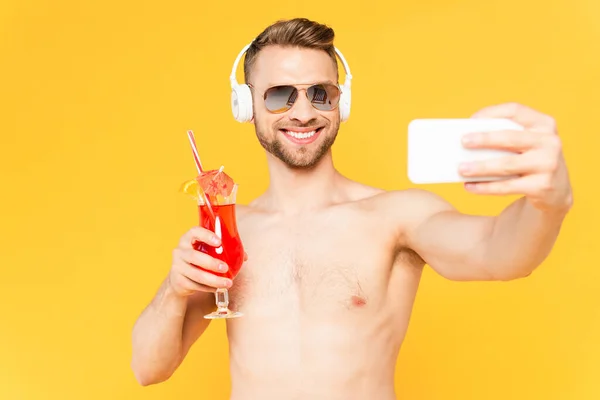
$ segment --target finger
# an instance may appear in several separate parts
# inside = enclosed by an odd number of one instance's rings
[[[471,182],[465,183],[465,189],[472,193],[488,195],[529,195],[536,186],[533,186],[534,182],[533,175],[526,176],[517,178],[498,181],[484,182]]]
[[[221,242],[220,238],[215,234],[209,230],[201,227],[193,227],[180,238],[179,247],[184,249],[188,249],[192,248],[194,242],[199,241],[208,244],[212,246],[219,246]]]
[[[469,182],[464,185],[466,190],[472,193],[478,194],[493,195],[503,195],[516,194],[514,186],[513,179],[508,180],[488,182]]]
[[[482,148],[504,150],[516,152],[523,152],[535,147],[539,147],[543,141],[543,136],[536,132],[527,131],[499,130],[497,131],[475,132],[464,135],[462,139],[464,147],[472,149]]]
[[[471,118],[505,118],[510,119],[524,127],[542,131],[555,131],[556,125],[553,118],[529,107],[515,102],[510,102],[501,104],[485,107],[473,114]]]
[[[244,250],[244,259],[242,260],[247,261],[248,260],[248,256],[246,252]]]
[[[191,249],[181,250],[180,258],[187,263],[191,264],[198,267],[220,273],[224,273],[229,269],[226,263],[211,256],[202,252]]]
[[[188,278],[197,283],[213,288],[230,288],[232,284],[232,280],[227,278],[222,277],[206,271],[189,264],[187,264],[182,269],[181,273]]]
[[[195,282],[189,278],[183,275],[181,275],[179,279],[178,284],[180,288],[190,292],[199,292],[197,291],[206,292],[215,292],[216,288]]]
[[[459,173],[466,177],[483,177],[487,176],[502,177],[526,174],[540,171],[545,165],[540,163],[535,156],[534,158],[528,154],[520,154],[494,158],[489,160],[468,162],[462,163],[459,167]]]

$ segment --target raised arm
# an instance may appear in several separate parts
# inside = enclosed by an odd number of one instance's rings
[[[196,250],[192,246],[193,240],[216,246],[220,245],[220,239],[210,231],[196,226],[186,233],[173,253],[173,263],[170,271],[154,298],[141,314],[134,326],[132,336],[132,355],[131,366],[139,383],[145,386],[167,380],[179,366],[193,344],[207,328],[210,321],[202,317],[214,309],[215,302],[214,295],[215,288],[231,286],[231,280],[219,277],[196,267],[198,265],[205,269],[223,272],[219,267],[220,261]]]
[[[473,117],[510,118],[525,127],[525,131],[484,132],[472,135],[464,144],[470,147],[507,149],[519,152],[494,161],[474,163],[461,170],[465,176],[514,175],[519,177],[503,181],[469,184],[464,185],[472,193],[495,195],[519,194],[524,196],[511,204],[497,216],[466,215],[458,212],[444,200],[433,194],[422,191],[414,191],[411,195],[415,197],[410,203],[416,206],[405,229],[404,241],[441,275],[454,280],[511,280],[529,275],[549,254],[557,238],[563,221],[572,205],[572,193],[568,175],[555,125],[552,119],[529,108],[514,104],[505,104],[484,109]]]

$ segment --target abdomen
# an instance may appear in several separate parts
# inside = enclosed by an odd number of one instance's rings
[[[398,320],[399,315],[384,309],[360,309],[358,314],[346,309],[340,309],[336,312],[330,309],[321,313],[313,309],[311,313],[301,313],[290,301],[282,301],[277,308],[255,311],[230,323],[229,330],[232,383],[232,399],[276,399],[345,400],[375,398],[383,400],[394,399],[394,372],[397,356],[403,337],[402,321]]]

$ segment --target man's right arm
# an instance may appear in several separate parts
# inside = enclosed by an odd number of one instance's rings
[[[209,325],[210,320],[202,318],[202,312],[199,308],[208,311],[211,304],[214,304],[214,296],[205,296],[211,293],[200,293],[192,298],[181,297],[175,293],[166,278],[155,297],[142,313],[138,319],[133,329],[133,349],[131,365],[136,378],[140,384],[145,386],[166,381],[180,365],[191,346]],[[197,314],[201,314],[199,319]]]
[[[212,241],[215,237],[213,233],[201,228],[194,228],[183,236],[178,247],[173,253],[173,263],[169,275],[163,282],[153,300],[144,310],[136,322],[132,334],[132,355],[131,366],[139,383],[143,386],[162,382],[169,379],[182,362],[193,343],[199,338],[208,326],[210,321],[202,317],[215,306],[214,289],[222,287],[227,288],[231,287],[231,280],[219,277],[196,267],[198,265],[205,269],[223,272],[219,267],[222,262],[192,248],[192,244],[195,240],[217,246],[221,243]]]

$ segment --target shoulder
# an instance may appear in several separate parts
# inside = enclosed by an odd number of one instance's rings
[[[238,220],[243,220],[248,218],[257,213],[257,209],[256,208],[249,205],[240,204],[236,204],[236,216]]]
[[[348,202],[362,208],[368,209],[385,214],[390,217],[412,219],[443,211],[452,210],[454,209],[449,202],[439,195],[433,192],[417,188],[412,188],[393,190],[386,190],[381,188],[370,186],[354,181],[347,180],[347,186]]]
[[[449,202],[439,195],[435,193],[421,189],[406,189],[386,191],[379,191],[367,199],[368,202],[371,202],[383,211],[403,212],[409,214],[428,212],[434,212],[446,210],[452,208]]]
[[[383,191],[377,193],[363,201],[365,207],[369,208],[382,218],[385,218],[389,223],[393,224],[403,231],[412,230],[432,216],[441,212],[452,211],[456,211],[454,207],[446,200],[436,193],[421,189],[410,188],[410,189]]]
[[[236,218],[240,226],[260,226],[267,222],[272,215],[272,213],[270,213],[266,210],[255,203],[256,202],[252,202],[248,204],[236,204]]]

